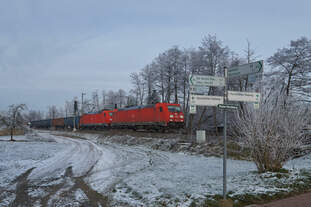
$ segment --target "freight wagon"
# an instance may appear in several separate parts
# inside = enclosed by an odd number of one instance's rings
[[[52,127],[57,128],[55,129],[61,128],[65,128],[64,119],[65,118],[54,118],[56,119],[52,119]]]
[[[52,125],[52,119],[45,119],[47,120],[42,120],[32,121],[30,125],[31,128],[50,128]]]

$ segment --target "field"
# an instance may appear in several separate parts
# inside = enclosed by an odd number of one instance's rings
[[[167,139],[158,137],[155,141],[151,142],[154,138],[144,136],[136,138],[132,136],[115,133],[115,135],[79,133],[75,134],[62,132],[38,131],[31,134],[16,137],[17,142],[9,142],[9,136],[2,136],[0,143],[0,206],[27,206],[31,205],[38,206],[149,206],[216,206],[222,192],[222,157],[200,154],[193,154],[188,151],[173,151],[160,145],[159,149],[154,149],[155,143],[160,143]],[[291,161],[286,164],[283,172],[258,174],[255,166],[251,161],[231,159],[228,160],[228,186],[229,196],[236,207],[249,203],[258,202],[283,196],[291,192],[301,192],[305,189],[310,188],[310,175],[311,163],[310,156],[306,156]],[[131,141],[126,144],[125,140],[141,139],[141,142]]]

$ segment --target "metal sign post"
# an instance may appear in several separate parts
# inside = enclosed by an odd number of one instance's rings
[[[227,162],[227,110],[224,110],[224,146],[223,163],[223,197],[224,201],[226,199],[227,185],[227,180],[226,176],[227,172],[226,171],[227,165],[226,160]],[[228,91],[227,84],[228,71],[227,67],[224,67],[225,84],[224,93],[224,104],[227,104],[228,96],[228,94],[227,89]]]

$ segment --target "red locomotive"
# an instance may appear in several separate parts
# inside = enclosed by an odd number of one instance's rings
[[[143,128],[144,129],[154,129],[177,128],[182,128],[184,124],[184,115],[181,111],[179,104],[159,103],[155,104],[142,106],[138,106],[120,109],[114,112],[112,116],[112,127],[131,128],[135,130]]]
[[[87,128],[94,129],[107,128],[111,126],[112,118],[112,112],[114,111],[108,110],[103,110],[99,113],[87,114],[82,115],[80,118],[80,128]]]

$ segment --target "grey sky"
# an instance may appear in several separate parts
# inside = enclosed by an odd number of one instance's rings
[[[279,48],[287,46],[291,40],[304,36],[310,38],[311,31],[310,24],[311,15],[310,11],[311,5],[310,1],[273,1],[263,0],[259,1],[245,0],[226,1],[222,0],[217,1],[199,0],[188,1],[184,0],[127,0],[99,1],[67,0],[2,0],[0,10],[0,91],[1,97],[0,110],[4,109],[11,103],[26,103],[29,108],[45,110],[50,105],[63,106],[66,100],[70,100],[75,96],[80,96],[81,91],[89,93],[94,90],[117,90],[121,88],[128,91],[131,87],[129,73],[138,71],[160,53],[174,45],[178,45],[182,48],[198,47],[204,35],[216,34],[219,39],[232,50],[243,56],[243,50],[246,46],[246,38],[249,39],[261,59],[265,59],[271,55]]]

